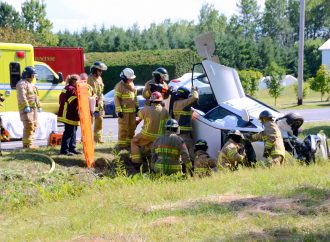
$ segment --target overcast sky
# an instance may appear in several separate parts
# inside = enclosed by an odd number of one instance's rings
[[[208,3],[213,4],[218,11],[229,17],[237,11],[236,5],[239,0],[45,0],[46,6],[47,16],[53,24],[53,32],[68,30],[71,32],[75,31],[79,31],[84,27],[91,29],[95,24],[98,28],[104,24],[106,28],[112,26],[127,28],[137,23],[141,29],[149,27],[151,23],[160,23],[169,18],[174,22],[181,20],[192,20],[197,24],[200,9],[204,3]],[[15,7],[19,11],[24,0],[0,0],[8,3]],[[258,0],[259,6],[263,8],[265,0]]]

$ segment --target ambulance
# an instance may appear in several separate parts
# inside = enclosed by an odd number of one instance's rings
[[[37,72],[37,75],[33,82],[39,90],[39,97],[42,104],[43,111],[53,113],[57,113],[59,105],[59,96],[61,91],[64,87],[63,75],[60,72],[56,73],[53,69],[43,62],[38,62],[34,60],[34,49],[32,45],[28,44],[6,43],[0,42],[0,93],[5,100],[0,108],[0,112],[18,111],[16,88],[16,84],[21,78],[22,72],[26,66],[34,66]]]

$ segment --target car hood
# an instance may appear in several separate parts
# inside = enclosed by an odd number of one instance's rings
[[[242,85],[237,72],[234,68],[232,68],[213,62],[209,60],[204,60],[202,63],[214,94],[218,104],[219,105],[236,114],[242,116],[243,111],[246,110],[251,118],[258,119],[260,112],[267,110],[271,112],[276,118],[282,116],[279,112],[264,104],[256,100],[245,95]]]

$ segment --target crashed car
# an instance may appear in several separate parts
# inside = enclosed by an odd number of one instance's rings
[[[303,120],[302,116],[289,114],[285,115],[261,102],[245,94],[238,75],[237,71],[233,68],[228,67],[209,60],[204,60],[202,63],[194,65],[193,70],[198,69],[198,73],[202,71],[202,75],[207,78],[210,84],[209,88],[214,95],[207,95],[205,99],[202,92],[200,98],[193,109],[192,122],[194,140],[203,139],[207,141],[209,145],[208,153],[214,158],[218,158],[218,153],[227,140],[227,134],[229,130],[235,129],[239,130],[243,133],[256,133],[262,131],[263,127],[260,121],[258,120],[260,112],[267,110],[271,112],[277,121],[283,136],[286,149],[297,158],[309,162],[315,160],[315,154],[320,153],[323,158],[327,159],[329,155],[329,150],[325,133],[307,137],[301,141],[296,137],[299,127],[303,124]],[[263,159],[264,142],[253,142],[246,146],[248,158],[251,162]],[[192,79],[192,87],[194,81]]]

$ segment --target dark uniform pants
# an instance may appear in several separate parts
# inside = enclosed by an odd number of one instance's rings
[[[67,124],[65,124],[65,128],[63,134],[61,146],[61,153],[67,153],[71,151],[75,151],[76,147],[76,136],[77,128],[78,126]]]

